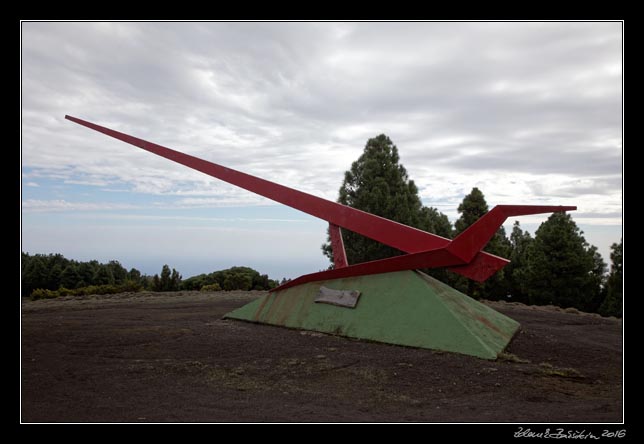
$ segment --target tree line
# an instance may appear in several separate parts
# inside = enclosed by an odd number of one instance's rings
[[[611,245],[611,265],[608,274],[606,264],[596,248],[587,242],[570,214],[554,213],[536,230],[533,238],[516,220],[509,238],[503,226],[497,231],[484,250],[488,252],[511,260],[510,264],[483,283],[478,283],[444,269],[433,269],[424,271],[462,292],[477,299],[504,300],[540,305],[550,304],[608,315],[621,316],[622,304],[623,241]],[[337,202],[451,239],[457,236],[486,213],[489,209],[482,191],[475,187],[464,198],[458,208],[459,217],[452,226],[446,215],[435,208],[423,206],[415,182],[409,178],[405,167],[401,164],[397,148],[385,134],[368,140],[363,153],[345,174]],[[342,230],[348,262],[353,264],[399,255],[404,253],[348,230]],[[321,249],[333,265],[333,255],[329,236]]]
[[[75,289],[92,286],[121,286],[127,283],[141,286],[145,288],[151,287],[153,277],[143,275],[137,269],[133,268],[129,271],[122,266],[118,261],[114,260],[104,263],[93,260],[85,262],[67,259],[61,254],[37,254],[33,255],[23,252],[21,259],[22,283],[21,291],[23,296],[30,296],[35,289],[56,290],[60,288]]]
[[[226,291],[237,290],[247,291],[256,290],[269,290],[278,286],[279,282],[271,279],[265,274],[261,274],[257,271],[249,267],[237,266],[225,270],[217,271],[207,274],[201,274],[185,280],[182,284],[182,289],[187,290],[199,290],[204,289],[208,291],[217,291],[222,290]]]
[[[61,254],[37,254],[33,255],[23,252],[21,258],[22,283],[21,292],[22,296],[29,296],[33,298],[52,297],[68,295],[107,294],[128,291],[154,291],[205,290],[210,291],[227,290],[268,290],[277,286],[278,282],[268,278],[268,276],[248,267],[236,267],[196,276],[183,280],[181,273],[165,264],[159,274],[151,275],[143,274],[135,268],[128,270],[115,260],[104,263],[94,260],[84,262],[68,259]]]

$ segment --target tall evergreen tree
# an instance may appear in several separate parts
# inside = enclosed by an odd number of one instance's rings
[[[94,285],[94,276],[96,273],[98,265],[98,261],[94,261],[90,262],[82,262],[77,266],[77,271],[80,277],[79,286],[83,286]]]
[[[59,262],[49,261],[54,265],[49,268],[48,279],[46,288],[55,290],[59,288],[61,284],[61,277],[63,269]]]
[[[152,279],[151,289],[154,291],[162,291],[162,287],[160,283],[160,279],[158,274],[155,274]]]
[[[535,239],[528,252],[529,264],[526,276],[526,286],[529,303],[539,305],[552,304],[564,307],[575,307],[582,310],[589,310],[596,295],[601,289],[598,283],[596,258],[595,251],[586,241],[583,234],[569,214],[563,213],[553,213],[547,220],[540,225],[535,234]]]
[[[615,243],[611,245],[611,268],[606,287],[606,298],[599,308],[599,313],[605,316],[613,316],[622,317],[623,285],[623,239],[619,244]]]
[[[127,278],[127,270],[121,265],[119,261],[115,260],[110,260],[106,266],[109,268],[112,275],[114,279],[114,283],[117,285],[124,283]]]
[[[142,278],[141,272],[137,269],[135,268],[131,268],[129,272],[128,271],[127,279],[134,282],[139,283],[141,282],[141,278]]]
[[[171,274],[170,267],[166,264],[164,264],[161,271],[159,285],[159,290],[157,291],[169,291],[169,290],[171,286]]]
[[[456,235],[461,233],[485,214],[489,211],[489,209],[483,194],[477,187],[474,187],[469,194],[465,196],[463,200],[457,209],[460,216],[457,220],[454,225]]]
[[[534,240],[528,232],[521,229],[519,221],[515,221],[510,238],[511,246],[510,263],[504,269],[505,275],[508,281],[509,289],[509,293],[512,297],[512,301],[525,303],[528,301],[527,290],[525,283],[528,264],[528,251]]]
[[[78,288],[80,282],[81,284],[81,279],[80,275],[77,270],[77,266],[73,264],[69,264],[63,271],[60,277],[60,285],[68,289],[73,289]]]
[[[164,264],[160,276],[155,274],[152,280],[152,290],[162,292],[171,291],[175,291],[179,290],[182,278],[179,272],[173,268],[172,271],[167,264]]]
[[[606,274],[607,266],[598,250],[596,246],[590,245],[588,248],[588,254],[592,257],[593,265],[593,269],[590,275],[592,279],[592,296],[584,310],[588,312],[598,312],[600,307],[607,296],[606,279]]]
[[[434,234],[450,239],[453,237],[453,228],[451,223],[445,214],[442,213],[434,207],[422,207],[419,227],[417,227]]]
[[[99,265],[97,269],[93,278],[93,285],[101,285],[114,284],[114,278],[110,269],[105,265]]]
[[[362,154],[346,173],[339,194],[338,202],[343,204],[414,227],[429,231],[440,230],[437,234],[446,236],[451,234],[451,226],[448,219],[434,208],[423,209],[416,185],[409,178],[406,170],[400,162],[398,150],[389,137],[382,134],[374,138],[368,140]],[[342,233],[348,261],[352,264],[386,258],[401,254],[400,251],[347,230],[343,228]],[[333,263],[333,255],[329,239],[322,247],[323,252]]]
[[[41,255],[35,255],[29,259],[29,263],[25,267],[22,277],[22,296],[29,296],[33,290],[40,288],[47,289],[48,281],[48,271],[43,258]],[[54,288],[48,288],[54,290]]]
[[[458,289],[465,292],[471,297],[495,300],[505,298],[509,291],[508,284],[505,278],[505,272],[503,268],[483,283],[479,283],[462,277],[454,277],[452,284]],[[489,209],[483,193],[475,186],[470,193],[466,195],[457,210],[461,214],[455,223],[455,234],[456,236],[462,232],[488,212]],[[483,250],[495,255],[507,258],[510,254],[511,250],[511,244],[506,235],[505,228],[501,226]]]
[[[182,278],[181,274],[175,269],[173,267],[172,272],[170,278],[168,291],[178,291]]]

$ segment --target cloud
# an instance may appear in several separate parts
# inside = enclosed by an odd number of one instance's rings
[[[27,199],[22,201],[22,210],[28,212],[49,212],[72,211],[86,211],[109,210],[135,209],[136,206],[129,204],[100,203],[90,202],[70,202],[63,200],[49,200]]]
[[[233,197],[201,198],[183,198],[175,200],[172,205],[175,207],[184,208],[213,208],[227,206],[237,206],[241,203],[246,206],[266,205],[267,199],[249,193],[242,197]]]
[[[236,217],[232,218],[212,217],[183,216],[169,215],[152,215],[130,214],[109,214],[107,215],[101,215],[102,220],[114,219],[122,221],[126,221],[130,220],[137,221],[153,221],[151,222],[168,221],[197,222],[229,222],[233,223],[242,222],[246,222],[263,223],[267,222],[284,223],[296,223],[309,222],[305,219],[266,218],[260,218]],[[88,217],[95,217],[91,213]]]
[[[386,131],[413,162],[430,159],[437,169],[554,172],[579,175],[619,172],[621,155],[621,25],[617,23],[338,23],[23,23],[23,163],[47,171],[65,167],[72,177],[85,172],[132,184],[134,191],[165,193],[183,179],[199,189],[204,181],[182,169],[62,121],[64,113],[75,114],[231,165],[255,171],[282,173],[299,171],[305,161],[305,177],[294,178],[295,186],[315,181],[314,188],[338,188],[324,173],[327,166],[345,170],[369,137]],[[325,151],[334,147],[337,155],[327,160]],[[457,140],[446,147],[444,140]]]

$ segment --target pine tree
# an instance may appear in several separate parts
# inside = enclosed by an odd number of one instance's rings
[[[588,247],[588,254],[592,257],[593,265],[593,269],[589,276],[592,280],[592,291],[590,299],[584,310],[588,312],[598,312],[600,307],[607,296],[606,279],[606,274],[607,266],[603,259],[596,246],[592,245]]]
[[[489,209],[483,194],[477,187],[474,187],[469,194],[465,196],[463,200],[457,209],[460,216],[454,224],[455,231],[457,235],[464,231],[481,217],[489,211]]]
[[[97,269],[95,274],[93,278],[93,285],[101,285],[114,284],[114,278],[112,274],[110,269],[105,265],[100,265]]]
[[[510,238],[512,249],[509,257],[510,263],[504,269],[505,275],[508,279],[509,293],[512,297],[512,301],[526,303],[528,300],[527,291],[525,283],[528,264],[528,252],[534,240],[528,232],[522,230],[518,221],[515,221]]]
[[[29,258],[29,262],[25,266],[22,276],[22,295],[26,296],[30,295],[32,291],[39,288],[46,289],[48,282],[48,271],[43,258],[41,255],[36,255]]]
[[[383,134],[368,140],[362,154],[346,173],[339,194],[338,202],[376,215],[427,231],[440,231],[439,235],[447,237],[451,234],[451,226],[448,219],[434,208],[423,209],[416,185],[409,179],[406,169],[401,165],[398,150],[389,137]],[[402,253],[398,250],[345,229],[342,232],[348,263],[353,264],[395,256]],[[333,263],[333,255],[329,239],[322,247],[323,252]]]
[[[113,260],[106,265],[110,270],[114,279],[114,283],[118,285],[124,283],[127,278],[127,270],[121,265],[119,261]]]
[[[160,283],[160,279],[158,274],[155,274],[152,279],[151,289],[154,291],[163,291]]]
[[[141,282],[141,278],[142,276],[140,271],[139,270],[135,268],[130,268],[132,269],[128,272],[127,279],[134,282],[139,283]]]
[[[94,285],[94,277],[96,273],[97,269],[96,270],[92,263],[88,262],[82,262],[78,265],[77,269],[80,279],[78,280],[86,285]]]
[[[55,263],[49,270],[47,284],[46,288],[56,290],[60,287],[61,283],[61,277],[63,269],[59,263]]]
[[[428,232],[450,239],[453,237],[453,227],[446,215],[442,213],[434,207],[422,207],[421,211],[420,226],[418,227]]]
[[[599,309],[599,313],[605,316],[613,316],[622,317],[623,285],[623,239],[619,244],[615,243],[611,245],[611,270],[607,281],[606,290],[606,297]]]
[[[168,291],[178,291],[182,278],[181,274],[176,270],[173,267],[170,279]]]
[[[569,214],[563,213],[553,213],[538,229],[535,234],[535,239],[528,253],[529,261],[528,272],[526,276],[526,286],[529,303],[539,305],[551,304],[563,307],[573,307],[583,310],[588,310],[592,304],[597,292],[601,291],[596,274],[597,270],[595,251],[586,241],[583,234]]]
[[[60,285],[68,289],[73,289],[78,288],[79,284],[82,280],[77,270],[77,265],[71,264],[66,267],[63,271],[60,277]]]
[[[169,291],[171,286],[171,274],[170,267],[166,264],[164,264],[160,275],[159,284],[159,290],[156,291]]]
[[[479,283],[459,276],[452,279],[452,285],[456,288],[472,297],[493,300],[505,298],[509,290],[508,282],[505,278],[505,272],[503,268],[483,283]],[[457,210],[461,214],[455,223],[455,234],[456,236],[464,231],[475,222],[488,212],[488,206],[482,192],[475,186],[470,193],[466,195]],[[501,226],[485,247],[483,250],[487,252],[498,256],[507,258],[510,254],[512,245],[506,235],[505,228]]]

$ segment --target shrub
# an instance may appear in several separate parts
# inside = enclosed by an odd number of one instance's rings
[[[32,300],[54,298],[58,296],[58,292],[57,291],[53,291],[51,290],[38,288],[33,291],[30,296]]]
[[[139,282],[132,280],[126,280],[123,284],[119,286],[121,292],[139,292],[143,290],[143,287],[140,282]]]
[[[74,295],[75,293],[75,291],[64,287],[61,287],[57,290],[58,296],[67,296]]]
[[[205,285],[201,287],[200,291],[205,292],[213,292],[220,291],[222,290],[221,286],[217,283],[212,283],[214,284]]]
[[[97,295],[112,294],[124,292],[137,292],[142,291],[143,287],[140,283],[129,280],[120,285],[104,284],[106,285],[95,285],[87,286],[75,289],[68,289],[64,287],[61,287],[57,290],[40,289],[40,288],[33,291],[30,296],[32,300],[48,298],[55,298],[61,296],[78,296]]]

